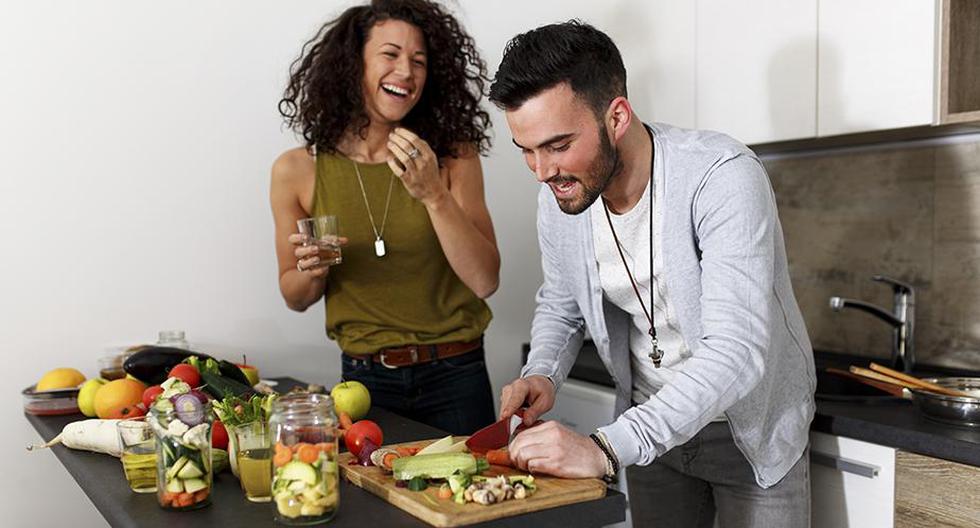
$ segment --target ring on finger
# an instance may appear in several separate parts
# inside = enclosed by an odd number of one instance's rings
[[[410,159],[414,159],[418,158],[421,154],[421,152],[417,147],[413,147],[413,149],[412,150],[408,152],[408,156]]]
[[[301,262],[299,261],[297,261],[296,267],[299,272],[304,272],[305,270],[305,269],[301,267]]]

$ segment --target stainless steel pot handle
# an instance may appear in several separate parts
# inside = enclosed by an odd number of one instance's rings
[[[817,452],[811,450],[810,457],[811,462],[840,471],[855,474],[867,478],[876,478],[880,470],[879,466],[868,464],[861,462]]]

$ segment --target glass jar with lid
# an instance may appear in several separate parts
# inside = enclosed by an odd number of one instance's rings
[[[272,497],[276,506],[275,521],[288,525],[309,525],[327,522],[334,517],[339,506],[339,469],[337,463],[337,450],[338,446],[337,421],[331,397],[323,394],[296,393],[279,397],[274,401],[269,421],[269,427],[273,444]]]
[[[186,350],[190,350],[189,344],[185,336],[185,332],[182,330],[161,330],[158,334],[158,340],[156,345],[177,348]]]

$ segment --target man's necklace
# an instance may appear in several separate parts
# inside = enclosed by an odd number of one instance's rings
[[[630,270],[612,222],[610,211],[604,197],[602,200],[607,220],[616,246],[631,284],[649,325],[648,333],[651,339],[652,348],[648,355],[657,369],[661,366],[663,352],[659,347],[653,316],[654,301],[653,296],[653,204],[653,197],[654,147],[652,132],[647,129],[651,142],[651,160],[649,189],[650,235],[650,273],[651,277],[650,294],[650,310],[648,311],[638,288],[637,283]]]
[[[388,214],[394,178],[394,174],[391,174],[382,223],[379,230],[375,223],[366,194],[361,175],[359,171],[358,165],[355,161],[351,160],[354,166],[356,175],[368,214],[372,229],[376,237],[375,244],[375,252],[377,257],[383,257],[386,253],[386,248],[383,238],[383,234]]]

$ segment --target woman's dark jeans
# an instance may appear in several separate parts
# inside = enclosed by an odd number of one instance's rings
[[[484,351],[482,347],[469,353],[416,365],[391,369],[367,359],[357,359],[342,353],[342,371],[344,381],[358,381],[364,384],[370,392],[373,406],[378,406],[400,415],[446,431],[454,435],[469,435],[495,421],[493,396],[484,358]]]

